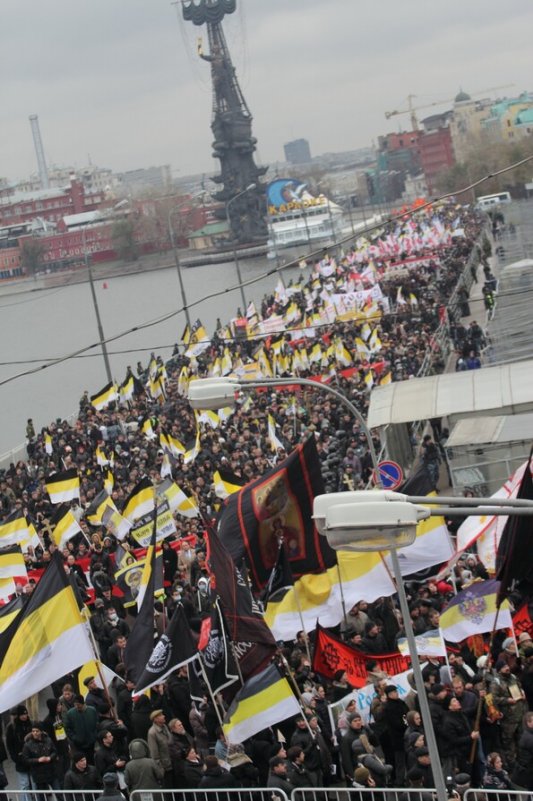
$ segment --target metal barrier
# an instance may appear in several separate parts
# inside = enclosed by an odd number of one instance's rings
[[[463,801],[530,801],[531,797],[531,792],[526,790],[508,790],[486,789],[468,789],[463,796]]]
[[[431,798],[436,800],[436,790],[428,788],[419,789],[382,787],[370,788],[359,787],[347,788],[301,788],[293,790],[291,794],[291,801],[420,801],[427,801]]]
[[[0,791],[0,801],[95,801],[103,794],[103,789],[93,790],[61,790],[57,789],[41,790],[19,790],[5,789]]]
[[[135,790],[130,795],[130,801],[289,801],[289,798],[284,791],[276,788],[255,788],[183,789],[166,789],[150,791],[146,790]]]

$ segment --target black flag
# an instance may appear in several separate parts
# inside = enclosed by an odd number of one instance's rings
[[[504,527],[498,547],[496,559],[496,577],[500,584],[497,600],[498,608],[511,592],[513,584],[526,581],[533,582],[533,567],[531,559],[531,545],[533,541],[533,522],[531,518],[526,516],[522,517],[510,515]],[[533,500],[532,458],[533,454],[532,448],[517,492],[516,499]]]
[[[207,560],[212,579],[211,588],[219,597],[228,629],[228,635],[238,660],[242,676],[246,679],[265,667],[277,649],[276,643],[272,634],[265,622],[257,603],[253,597],[243,572],[235,566],[232,559],[215,532],[207,528]]]
[[[142,673],[136,682],[135,694],[140,694],[154,685],[163,682],[167,676],[180,667],[196,659],[198,655],[197,645],[188,623],[182,604],[178,604],[173,614],[167,631],[160,638],[154,648]]]
[[[191,696],[197,700],[203,700],[202,680],[208,684],[212,696],[235,684],[239,678],[238,671],[227,634],[226,627],[219,605],[216,601],[209,616],[202,621],[200,637],[197,647],[202,667],[197,660],[190,671]],[[240,685],[235,685],[235,693]]]
[[[265,608],[270,600],[274,598],[276,594],[294,585],[294,580],[290,564],[288,560],[284,541],[280,539],[278,558],[272,572],[268,582],[261,595],[261,600]]]

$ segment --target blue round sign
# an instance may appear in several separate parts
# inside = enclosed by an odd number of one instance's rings
[[[384,489],[395,490],[403,483],[404,477],[402,468],[396,462],[387,460],[385,461],[381,461],[378,465],[378,471],[381,484]]]

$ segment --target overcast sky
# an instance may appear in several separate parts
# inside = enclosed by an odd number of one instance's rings
[[[415,94],[417,105],[453,98],[460,88],[472,93],[514,83],[491,96],[512,95],[533,88],[533,5],[530,0],[448,0],[439,4],[425,0],[374,0],[238,0],[238,11],[223,23],[238,75],[254,119],[260,163],[283,160],[283,144],[292,138],[307,137],[313,155],[368,146],[381,134],[409,126],[408,114],[386,121],[384,111],[406,107],[408,93]],[[196,38],[201,30],[181,20],[181,6],[157,0],[0,0],[0,65],[3,83],[0,92],[0,176],[16,179],[37,171],[28,115],[38,114],[48,164],[84,166],[88,160],[117,171],[170,163],[175,176],[218,170],[211,156],[209,65],[196,56]],[[422,109],[420,118],[445,107]]]

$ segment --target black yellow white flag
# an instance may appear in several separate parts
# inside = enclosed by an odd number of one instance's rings
[[[145,477],[135,487],[127,498],[122,512],[123,516],[132,522],[141,517],[152,512],[155,508],[155,493],[153,485],[149,478]]]
[[[8,516],[0,526],[0,547],[4,547],[20,543],[28,538],[30,525],[22,511],[16,511]]]
[[[83,533],[81,527],[68,506],[60,507],[50,522],[54,527],[52,533],[52,538],[59,549],[62,549],[68,541],[78,533]]]
[[[288,680],[282,677],[276,665],[270,665],[260,673],[247,680],[235,697],[225,716],[223,727],[224,733],[229,743],[239,744],[253,735],[301,712],[300,706],[290,687]]]
[[[90,643],[86,627],[59,555],[55,552],[44,574],[23,610],[16,616],[11,624],[0,636],[0,712],[7,710],[43,689],[59,678],[94,658],[94,652]]]
[[[118,399],[119,395],[117,387],[115,383],[109,382],[106,386],[94,395],[90,396],[91,405],[97,410],[99,411],[105,408],[112,402]]]
[[[0,550],[0,578],[17,577],[23,577],[27,576],[27,571],[23,555],[20,546],[14,545]]]
[[[54,504],[67,502],[80,497],[80,484],[79,477],[76,467],[65,471],[55,473],[46,480],[45,485],[51,501]]]

